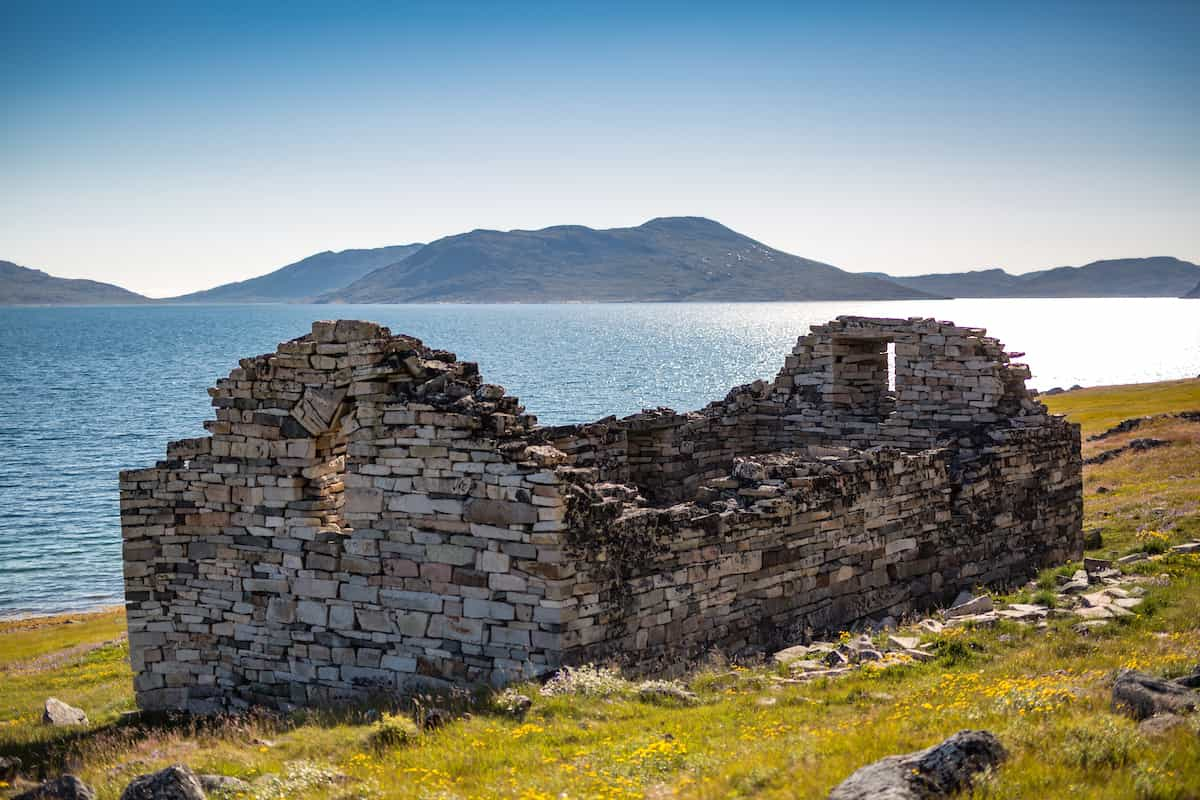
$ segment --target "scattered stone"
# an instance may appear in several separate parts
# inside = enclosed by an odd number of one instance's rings
[[[855,662],[878,661],[883,660],[883,654],[877,650],[869,648],[864,648],[855,651],[854,658]]]
[[[951,604],[951,607],[958,606],[969,602],[976,598],[973,592],[969,590],[963,590],[957,594],[954,600]]]
[[[205,792],[200,780],[190,768],[181,764],[176,764],[157,772],[136,777],[125,789],[121,795],[120,800],[206,800]]]
[[[452,720],[452,716],[448,710],[442,708],[432,707],[434,708],[425,709],[420,716],[420,722],[422,729],[429,731],[441,728],[448,724]]]
[[[42,720],[43,724],[58,726],[85,725],[89,722],[84,711],[69,705],[55,698],[51,697],[45,701]]]
[[[1153,715],[1141,721],[1138,726],[1139,732],[1148,737],[1156,737],[1164,735],[1181,726],[1186,724],[1186,720],[1181,715],[1167,713]]]
[[[1085,574],[1091,575],[1103,571],[1111,570],[1113,565],[1111,560],[1085,557],[1083,561]]]
[[[67,774],[46,782],[25,792],[14,796],[12,800],[95,800],[96,795],[93,789],[75,776]]]
[[[1200,553],[1200,541],[1195,541],[1177,545],[1171,547],[1171,552],[1177,554],[1185,554]]]
[[[1149,557],[1143,552],[1136,552],[1117,559],[1117,564],[1125,565],[1134,563],[1145,560]]]
[[[829,800],[929,800],[948,797],[970,786],[973,776],[981,771],[997,767],[1008,756],[996,736],[986,731],[960,731],[934,747],[908,754],[888,757],[860,768],[830,792]]]
[[[1162,680],[1146,674],[1131,670],[1123,670],[1116,678],[1112,691],[1112,705],[1114,710],[1123,712],[1137,720],[1145,720],[1157,714],[1178,714],[1194,711],[1200,703],[1200,693],[1174,682]]]
[[[506,713],[519,719],[523,719],[532,706],[532,699],[525,695],[511,690],[507,690],[500,696],[500,702],[501,706]]]
[[[252,785],[246,781],[235,777],[215,774],[207,774],[197,776],[204,792],[211,794],[224,795],[241,793],[250,791]]]
[[[951,618],[982,614],[994,610],[994,605],[990,596],[984,595],[977,597],[972,597],[962,602],[958,602],[949,609],[945,611],[944,615]]]
[[[910,637],[895,635],[888,636],[888,645],[893,649],[900,651],[906,651],[915,650],[918,646],[920,641],[918,637]]]
[[[849,657],[839,650],[831,650],[826,654],[822,660],[828,666],[842,666],[849,663]]]
[[[787,648],[776,652],[772,657],[775,662],[779,664],[788,665],[794,662],[806,659],[809,655],[809,647],[802,645]]]
[[[1073,609],[1073,613],[1082,618],[1089,620],[1102,620],[1114,618],[1114,614],[1108,606],[1084,606],[1079,608]]]
[[[1102,607],[1110,604],[1112,600],[1106,592],[1101,591],[1094,593],[1081,595],[1080,598],[1086,607]]]
[[[1067,579],[1060,585],[1059,590],[1061,594],[1070,595],[1085,592],[1090,588],[1089,578],[1086,572],[1082,570],[1077,570],[1070,579]]]
[[[928,632],[936,634],[940,633],[944,630],[945,626],[941,621],[930,618],[927,618],[920,621],[917,627]]]
[[[1101,529],[1090,529],[1084,531],[1084,548],[1090,550],[1094,550],[1103,546],[1103,538]]]
[[[661,703],[665,702],[680,705],[695,705],[698,701],[698,696],[694,693],[679,685],[670,681],[655,680],[643,682],[637,689],[639,698],[644,701]]]
[[[1131,440],[1128,444],[1110,450],[1106,450],[1096,455],[1083,460],[1084,465],[1093,465],[1105,463],[1126,453],[1133,452],[1142,452],[1169,445],[1170,441],[1152,438],[1141,438]]]
[[[979,627],[991,627],[999,620],[998,612],[990,611],[981,614],[965,615],[952,618],[947,621],[947,627],[962,627],[966,626]]]

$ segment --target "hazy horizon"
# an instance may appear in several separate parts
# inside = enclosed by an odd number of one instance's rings
[[[153,296],[170,296],[255,277],[318,252],[429,241],[474,229],[535,229],[562,224],[628,228],[660,216],[706,216],[775,248],[853,271],[909,275],[1000,267],[1014,273],[1114,258],[1166,255],[1200,262],[1200,48],[1200,3],[892,4],[605,5],[603,13],[578,5],[355,5],[351,11],[312,5],[10,3],[0,8],[0,101],[7,112],[0,128],[0,258],[61,276],[102,280]]]

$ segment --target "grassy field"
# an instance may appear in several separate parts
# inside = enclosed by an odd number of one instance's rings
[[[1006,623],[984,630],[954,630],[935,637],[938,659],[806,683],[791,682],[781,667],[710,665],[686,681],[698,700],[690,705],[642,701],[632,686],[612,677],[578,682],[593,693],[544,696],[536,686],[519,687],[534,703],[523,719],[506,713],[497,699],[480,701],[465,715],[432,732],[412,735],[401,723],[371,722],[360,713],[302,714],[286,719],[257,716],[215,722],[149,726],[120,718],[133,704],[119,611],[0,625],[0,755],[21,757],[31,777],[72,770],[96,788],[101,798],[116,798],[132,776],[176,762],[249,781],[246,798],[736,798],[820,798],[857,767],[884,756],[925,747],[962,728],[984,728],[997,734],[1011,754],[1007,763],[973,789],[979,798],[1200,798],[1200,741],[1195,720],[1160,737],[1141,733],[1134,722],[1109,710],[1110,675],[1126,666],[1166,675],[1183,674],[1200,663],[1200,556],[1169,555],[1129,569],[1158,577],[1136,615],[1085,635],[1073,631],[1073,620],[1054,620],[1046,632]],[[1200,536],[1200,424],[1167,419],[1084,447],[1089,456],[1143,436],[1169,440],[1170,446],[1126,455],[1086,469],[1085,526],[1102,531],[1101,555],[1120,555]],[[1200,408],[1200,380],[1165,384],[1089,389],[1047,398],[1052,410],[1080,420],[1086,438],[1128,417]],[[47,695],[87,710],[91,724],[75,730],[42,727],[38,716]]]

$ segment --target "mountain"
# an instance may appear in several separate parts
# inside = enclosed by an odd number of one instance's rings
[[[368,249],[356,249],[337,252],[327,251],[313,255],[264,275],[243,281],[221,285],[210,289],[172,298],[171,302],[231,303],[252,302],[302,302],[344,287],[372,271],[398,262],[421,249],[420,243]]]
[[[1170,257],[1149,257],[1097,261],[1080,267],[1068,266],[1016,275],[997,269],[958,273],[934,274],[915,276],[889,276],[890,280],[913,289],[953,297],[1179,297],[1200,284],[1200,265]]]
[[[0,260],[0,305],[80,305],[135,304],[153,302],[151,299],[114,285],[90,280],[57,278],[39,270],[20,266],[11,262]]]
[[[1200,282],[1195,287],[1187,293],[1181,296],[1184,298],[1189,299],[1200,299]]]
[[[558,226],[535,231],[476,230],[435,241],[408,258],[375,271],[320,299],[327,302],[382,303],[432,302],[687,301],[845,300],[929,298],[929,293],[795,256],[769,247],[707,219],[695,217],[657,218],[637,227],[597,230],[581,226]]]

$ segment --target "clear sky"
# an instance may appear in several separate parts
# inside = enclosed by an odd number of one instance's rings
[[[1200,1],[1179,2],[688,3],[530,3],[82,2],[0,0],[0,259],[163,296],[250,277],[318,251],[425,241],[474,228],[534,228],[567,223],[604,227],[635,225],[655,216],[705,215],[777,248],[853,270],[909,274],[1000,265],[1016,272],[1112,257],[1170,255],[1200,262]]]

